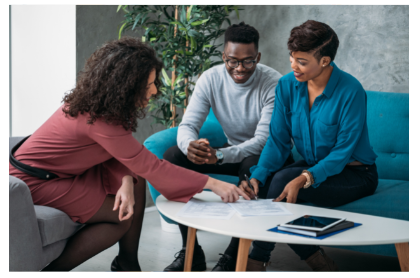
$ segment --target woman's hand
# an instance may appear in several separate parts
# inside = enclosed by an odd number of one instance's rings
[[[115,201],[113,211],[117,210],[119,206],[119,220],[122,221],[129,219],[132,216],[134,212],[134,203],[135,205],[134,196],[134,187],[133,178],[130,176],[124,176],[122,180],[122,184],[115,197]]]
[[[306,182],[306,177],[302,175],[299,176],[288,183],[279,197],[273,200],[273,202],[279,202],[285,198],[287,199],[287,203],[296,203],[297,198],[299,190],[303,187]]]
[[[251,184],[254,190],[251,189],[248,185],[247,181],[245,180],[243,180],[239,186],[239,188],[245,192],[250,198],[251,199],[255,199],[256,196],[258,196],[259,188],[259,184],[260,182],[254,178],[253,177],[250,181]]]
[[[234,202],[238,200],[240,195],[241,196],[245,198],[243,199],[249,200],[251,200],[250,199],[247,194],[246,194],[240,189],[234,185],[229,183],[228,183],[209,177],[209,178],[204,188],[212,190],[214,193],[221,197],[221,198],[225,203],[230,202]]]

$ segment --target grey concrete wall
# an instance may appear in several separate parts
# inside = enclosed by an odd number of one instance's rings
[[[277,70],[284,75],[291,71],[287,47],[287,41],[291,29],[309,19],[325,22],[333,28],[339,37],[340,45],[335,61],[340,68],[356,77],[362,84],[366,90],[372,90],[388,92],[409,92],[409,6],[310,6],[242,6],[239,21],[234,12],[230,17],[232,23],[238,23],[243,20],[257,29],[260,33],[260,51],[262,55],[261,63],[265,64]],[[118,33],[124,13],[116,13],[117,6],[94,6],[84,5],[76,7],[76,66],[78,71],[82,68],[86,59],[99,47],[106,41],[118,38]],[[163,130],[163,126],[150,126],[151,119],[139,120],[138,130],[133,136],[142,144],[146,138],[158,131]],[[154,205],[148,192],[147,197],[147,206]],[[141,34],[127,31],[125,35],[141,36]],[[222,37],[218,42],[224,41]]]
[[[356,77],[362,84],[366,90],[372,90],[388,92],[409,92],[409,6],[327,6],[306,5],[302,6],[241,6],[245,9],[241,12],[239,21],[234,13],[230,17],[232,23],[238,23],[242,21],[255,27],[260,33],[259,49],[262,55],[261,62],[277,70],[284,75],[291,71],[287,46],[287,42],[291,29],[310,19],[324,22],[334,29],[338,36],[340,44],[335,61],[338,67]]]

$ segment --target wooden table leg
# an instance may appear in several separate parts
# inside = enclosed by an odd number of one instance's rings
[[[184,272],[191,272],[192,264],[194,249],[196,234],[196,229],[194,228],[188,227],[188,231],[186,248],[185,259],[184,268]]]
[[[240,238],[238,251],[236,267],[236,271],[246,271],[247,262],[248,258],[249,250],[251,244],[253,240],[246,239]]]
[[[401,269],[401,271],[406,272],[410,271],[409,270],[409,243],[407,242],[405,243],[399,243],[395,244],[396,249],[398,256],[399,261]]]

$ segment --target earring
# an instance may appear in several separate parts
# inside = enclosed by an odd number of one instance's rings
[[[325,65],[322,66],[325,67]]]

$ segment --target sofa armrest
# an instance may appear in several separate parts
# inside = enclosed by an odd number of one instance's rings
[[[36,271],[43,267],[42,264],[42,243],[36,216],[33,202],[29,188],[23,181],[13,176],[9,176],[9,271]]]

